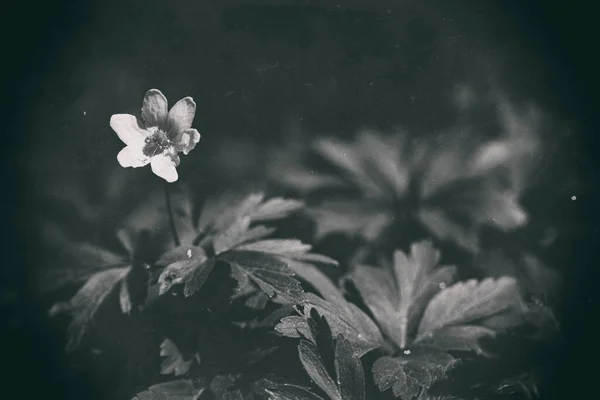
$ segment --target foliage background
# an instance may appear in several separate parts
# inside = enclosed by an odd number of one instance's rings
[[[211,191],[262,176],[264,168],[260,150],[266,145],[284,143],[288,132],[300,124],[307,136],[326,132],[346,136],[365,126],[387,129],[398,125],[423,136],[455,123],[461,114],[451,100],[461,84],[480,94],[500,87],[516,105],[532,101],[552,118],[544,137],[557,151],[543,163],[545,180],[536,188],[540,201],[551,194],[554,202],[539,213],[567,235],[553,258],[566,274],[568,290],[568,339],[582,343],[580,335],[592,335],[586,326],[592,304],[584,283],[593,281],[585,268],[598,241],[592,148],[595,140],[588,118],[595,107],[594,65],[575,47],[586,44],[586,20],[574,5],[557,18],[552,4],[519,6],[513,3],[461,1],[450,6],[447,2],[386,1],[370,2],[350,0],[338,7],[336,2],[289,1],[284,8],[274,1],[117,1],[30,4],[35,13],[15,7],[15,18],[27,17],[16,31],[6,31],[8,54],[14,54],[6,72],[7,92],[15,94],[5,98],[7,149],[11,149],[3,160],[8,189],[14,187],[12,198],[4,198],[9,221],[16,222],[5,243],[11,246],[3,270],[1,307],[6,309],[7,343],[19,343],[9,355],[12,370],[40,384],[40,393],[54,392],[59,398],[74,398],[96,386],[107,385],[101,376],[91,376],[77,388],[68,379],[57,332],[43,322],[44,310],[35,297],[30,278],[44,256],[35,252],[35,221],[44,213],[50,199],[70,185],[107,181],[120,145],[107,124],[111,113],[135,111],[142,94],[150,87],[160,88],[171,100],[191,94],[199,105],[195,125],[204,136],[195,156],[182,166],[181,174],[197,174],[196,184]],[[481,134],[494,133],[495,126],[487,123],[493,110],[484,102],[474,114],[484,128]],[[562,355],[566,373],[581,354],[571,348]],[[150,178],[149,171],[143,171],[139,186]],[[567,386],[566,393],[583,387]]]

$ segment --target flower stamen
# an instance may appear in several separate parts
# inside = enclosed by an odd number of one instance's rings
[[[145,145],[142,151],[145,156],[150,157],[163,153],[166,150],[172,147],[173,145],[172,141],[168,138],[167,134],[161,130],[156,130],[153,134],[145,138]]]

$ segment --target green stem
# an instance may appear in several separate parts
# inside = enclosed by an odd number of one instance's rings
[[[174,242],[176,246],[180,246],[180,240],[177,231],[175,222],[171,202],[171,200],[168,183],[165,183],[165,199],[167,211],[169,218],[170,227]]]

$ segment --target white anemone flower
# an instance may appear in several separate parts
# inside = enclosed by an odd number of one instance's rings
[[[168,111],[168,103],[166,98],[157,88],[146,91],[141,112],[141,119],[129,114],[116,114],[111,117],[110,122],[111,127],[126,145],[118,154],[117,159],[121,166],[137,168],[150,164],[153,173],[170,183],[177,181],[178,175],[176,168],[180,161],[178,153],[182,152],[185,156],[193,149],[200,139],[200,133],[191,127],[195,114],[196,105],[191,97],[186,97],[180,100]]]

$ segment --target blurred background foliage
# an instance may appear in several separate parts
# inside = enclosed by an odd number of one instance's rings
[[[568,40],[542,22],[550,11],[534,6],[516,6],[516,2],[438,1],[392,1],[225,0],[107,1],[30,5],[38,13],[12,37],[20,38],[6,45],[18,56],[9,66],[9,88],[16,89],[12,104],[5,108],[16,145],[3,162],[20,173],[12,176],[20,190],[19,211],[11,216],[25,218],[18,231],[28,235],[26,266],[40,265],[44,254],[35,254],[37,221],[53,213],[56,199],[72,196],[72,188],[85,187],[93,201],[99,199],[102,187],[110,187],[121,143],[107,124],[112,113],[137,113],[144,91],[159,87],[172,102],[190,94],[199,106],[194,124],[203,136],[197,149],[181,163],[180,172],[197,189],[213,194],[229,187],[259,182],[265,175],[269,152],[296,140],[304,142],[325,134],[349,139],[362,127],[388,131],[401,128],[415,135],[435,135],[453,128],[494,139],[502,129],[502,120],[497,117],[497,98],[506,98],[514,109],[523,111],[533,107],[540,112],[538,131],[543,145],[531,179],[534,189],[524,201],[528,212],[557,229],[564,238],[552,256],[555,264],[564,264],[576,308],[581,309],[588,300],[577,287],[583,272],[573,257],[574,244],[593,248],[598,236],[587,208],[593,206],[593,185],[587,117],[593,103],[588,101],[594,88],[583,80],[592,65],[579,65]],[[19,311],[12,312],[6,326],[28,331],[36,345],[19,357],[43,359],[32,373],[38,380],[50,365],[58,365],[61,351],[39,318],[45,312],[33,296],[29,278],[17,290],[15,284],[28,269],[21,260],[4,269],[2,304],[19,304]],[[155,180],[149,170],[119,171],[130,178],[121,190],[140,193]],[[582,323],[584,312],[570,315],[574,323]],[[78,224],[75,213],[61,212],[70,217],[72,226]]]

